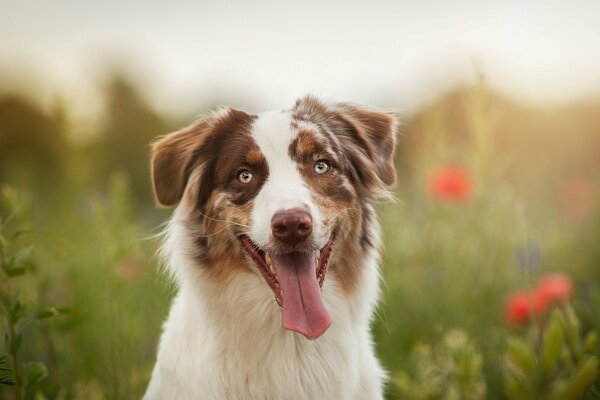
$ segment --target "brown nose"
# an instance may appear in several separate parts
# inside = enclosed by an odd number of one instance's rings
[[[273,236],[281,242],[292,245],[299,243],[307,239],[312,232],[312,218],[308,211],[300,208],[290,209],[276,212],[271,221],[271,225]]]

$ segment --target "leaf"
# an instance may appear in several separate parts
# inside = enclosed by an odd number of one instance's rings
[[[598,359],[592,355],[586,359],[582,366],[573,377],[571,377],[563,394],[563,399],[568,400],[573,400],[580,399],[590,386],[598,375],[599,367]]]
[[[14,381],[10,376],[6,375],[7,376],[1,376],[0,379],[0,384],[5,385],[13,386],[14,385]]]
[[[27,266],[21,266],[19,267],[6,268],[5,270],[6,274],[10,277],[15,277],[23,275],[27,272]]]
[[[570,305],[565,308],[565,313],[567,317],[566,341],[569,345],[573,353],[574,358],[578,361],[580,354],[581,350],[580,345],[580,324],[578,319],[574,311]]]
[[[12,370],[9,365],[7,356],[3,356],[1,357],[0,358],[0,371],[10,371]]]
[[[564,393],[567,387],[567,380],[563,379],[558,379],[552,383],[551,389],[549,393],[549,400],[563,400],[564,398]]]
[[[39,362],[29,362],[23,364],[23,373],[25,386],[30,386],[40,382],[48,376],[48,372],[46,367],[43,363]]]
[[[516,376],[512,375],[508,375],[506,378],[506,389],[509,395],[508,398],[515,400],[526,400],[531,398],[531,389],[527,382],[525,382],[521,379]]]
[[[11,233],[6,236],[7,241],[11,242],[26,234],[31,232],[32,231],[27,229],[23,229],[21,230],[17,230]]]
[[[32,252],[35,246],[31,245],[26,247],[25,247],[20,250],[12,257],[12,261],[14,265],[17,265],[27,258]]]
[[[593,352],[596,346],[598,337],[595,331],[591,331],[585,338],[583,344],[583,348],[584,352]]]
[[[548,327],[544,333],[543,337],[541,353],[541,363],[545,375],[549,377],[554,373],[561,351],[563,344],[563,337],[560,322],[557,317],[558,310],[554,310]]]
[[[73,309],[65,307],[58,308],[52,307],[49,308],[41,311],[37,314],[36,314],[35,318],[39,320],[43,319],[52,318],[63,315],[70,315],[74,314],[74,313]]]
[[[532,350],[526,342],[520,339],[510,338],[508,344],[508,352],[510,360],[526,375],[530,378],[532,378],[535,372],[535,356]]]
[[[12,321],[16,323],[16,322],[24,316],[26,311],[26,307],[21,303],[17,300],[12,307],[10,311],[10,317]]]

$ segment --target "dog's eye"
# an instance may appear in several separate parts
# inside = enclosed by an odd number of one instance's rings
[[[241,171],[238,176],[238,180],[240,183],[247,184],[249,183],[253,180],[253,176],[249,171],[245,170],[243,171]]]
[[[321,160],[317,162],[314,167],[314,171],[318,174],[323,174],[329,171],[330,167],[330,166],[327,161],[323,160]]]

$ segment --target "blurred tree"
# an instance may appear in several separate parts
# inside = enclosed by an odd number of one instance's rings
[[[131,192],[138,201],[147,202],[151,201],[151,196],[148,166],[149,144],[157,135],[166,133],[167,129],[163,120],[146,102],[134,86],[123,74],[114,73],[107,84],[105,91],[105,114],[99,140],[94,147],[93,152],[98,175],[104,186],[112,174],[118,172],[126,174],[129,180]]]
[[[22,98],[14,96],[0,97],[0,182],[7,183],[39,193],[54,191],[56,187],[62,185],[62,176],[64,172],[66,155],[70,151],[60,122],[45,113],[32,103]]]

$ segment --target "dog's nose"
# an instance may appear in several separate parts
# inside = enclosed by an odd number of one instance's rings
[[[284,243],[292,245],[302,242],[308,238],[312,232],[312,218],[309,212],[300,208],[292,208],[294,209],[285,210],[276,212],[272,218],[271,225],[273,236]]]

